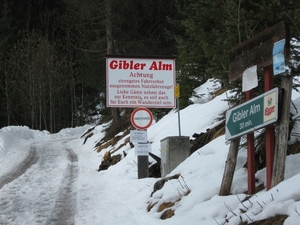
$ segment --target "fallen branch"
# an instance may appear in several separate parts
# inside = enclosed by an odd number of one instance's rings
[[[256,201],[258,205],[262,208],[264,207],[257,201]]]
[[[245,206],[237,194],[236,195],[238,199],[244,208],[245,207],[248,211],[248,207]]]
[[[231,208],[227,205],[226,205],[225,201],[224,203],[225,207],[234,215],[237,216],[237,214],[235,214]]]

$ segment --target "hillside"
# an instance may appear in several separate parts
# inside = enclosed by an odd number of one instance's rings
[[[203,96],[193,104],[180,111],[182,135],[188,136],[194,147],[191,155],[166,176],[170,178],[164,182],[158,177],[138,179],[137,172],[137,158],[134,147],[129,141],[129,129],[119,133],[112,139],[99,145],[99,141],[105,137],[105,131],[109,124],[64,129],[54,135],[44,131],[38,131],[20,126],[1,128],[0,133],[0,160],[2,167],[0,174],[0,224],[29,225],[39,224],[114,225],[164,225],[199,224],[203,225],[276,224],[299,225],[300,196],[299,187],[300,181],[299,148],[296,144],[298,140],[299,128],[298,122],[292,132],[290,144],[295,143],[286,160],[285,180],[269,191],[265,190],[266,173],[264,168],[259,170],[256,174],[258,192],[251,196],[247,194],[247,171],[245,167],[247,159],[246,149],[240,147],[230,196],[218,196],[222,179],[229,146],[221,130],[215,128],[222,125],[218,118],[229,106],[225,100],[231,92],[224,92],[219,95],[211,94],[220,88],[211,79],[195,91]],[[173,110],[159,121],[155,121],[147,131],[152,153],[160,157],[161,140],[167,137],[178,135],[177,112]],[[293,92],[294,115],[299,110],[300,100],[298,92]],[[99,166],[104,160],[110,159],[113,165],[99,170]],[[201,141],[195,138],[202,133],[208,136]],[[155,164],[155,160],[149,156],[151,165]]]
[[[256,185],[261,191],[252,196],[247,195],[247,172],[244,166],[247,157],[245,148],[240,149],[234,178],[230,196],[218,196],[229,145],[223,134],[197,150],[167,176],[176,178],[167,181],[162,188],[156,191],[151,195],[155,183],[160,178],[153,178],[137,179],[137,169],[135,152],[129,142],[129,131],[119,134],[117,140],[109,143],[113,145],[106,146],[95,154],[103,158],[109,150],[112,156],[121,155],[121,161],[107,170],[101,170],[98,175],[99,179],[109,183],[106,187],[111,191],[105,194],[118,196],[130,209],[136,223],[130,222],[125,224],[233,224],[275,224],[274,221],[285,221],[285,224],[296,224],[300,217],[298,210],[300,210],[300,193],[297,189],[300,179],[299,154],[289,155],[287,159],[285,181],[268,191],[265,190],[265,169],[258,171],[256,175],[257,181]],[[215,88],[212,81],[208,82],[197,89],[198,93],[204,94],[201,101],[197,100],[194,104],[180,111],[182,125],[182,136],[189,136],[192,141],[195,133],[205,133],[208,129],[213,128],[220,123],[217,119],[229,106],[225,100],[230,93],[224,93],[218,96],[209,95]],[[152,153],[160,157],[160,140],[166,137],[178,135],[177,113],[173,111],[154,124],[148,129],[148,138],[152,145]],[[101,128],[97,127],[98,131],[92,131],[93,135],[87,139],[84,149],[93,148],[97,151],[94,144],[98,138],[97,132],[101,132]],[[300,95],[293,91],[294,100]],[[297,137],[292,137],[291,143],[296,141]],[[272,218],[266,221],[256,222],[267,218]],[[153,165],[156,161],[149,157]],[[292,133],[299,133],[295,129]],[[99,212],[104,208],[100,207]]]

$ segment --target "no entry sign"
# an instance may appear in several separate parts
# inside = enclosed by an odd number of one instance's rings
[[[138,108],[134,110],[131,115],[131,122],[133,126],[137,129],[143,130],[149,128],[151,125],[153,120],[153,116],[151,111],[149,109],[145,108]]]

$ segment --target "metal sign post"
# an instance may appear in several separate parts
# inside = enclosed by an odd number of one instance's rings
[[[107,88],[106,93],[106,97],[107,107],[136,108],[133,112],[131,115],[131,123],[137,130],[144,131],[151,126],[153,120],[153,116],[151,112],[148,108],[176,108],[176,102],[174,96],[174,91],[176,82],[175,56],[143,56],[121,55],[106,55],[106,84]],[[136,152],[138,159],[138,178],[149,177],[149,159],[148,161],[149,144],[146,139],[145,141],[135,141]],[[140,109],[136,107],[145,107]],[[138,139],[142,137],[135,137]]]
[[[179,84],[176,84],[175,89],[175,96],[177,108],[178,116],[178,122],[179,136],[181,136],[181,129],[180,114],[180,107],[179,102],[180,92],[180,88]]]
[[[149,150],[150,152],[149,147],[151,148],[150,144],[146,143],[139,143],[135,145],[137,157],[138,173],[138,179],[146,178],[149,177]]]
[[[132,112],[131,117],[131,122],[134,127],[139,130],[130,132],[130,138],[131,142],[135,142],[135,148],[137,157],[138,173],[138,179],[149,177],[149,157],[148,155],[151,150],[151,147],[147,140],[147,128],[151,126],[153,120],[153,116],[150,110],[146,108],[137,108]]]
[[[147,142],[147,130],[131,130],[130,133],[130,142],[135,143],[135,149],[137,157],[138,173],[138,179],[149,177],[149,168],[148,170],[149,162],[148,155],[151,148]]]

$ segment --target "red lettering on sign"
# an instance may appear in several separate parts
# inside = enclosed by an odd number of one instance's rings
[[[273,107],[269,107],[265,108],[265,116],[269,116],[270,115],[274,112],[275,112],[275,106],[271,106]]]
[[[126,70],[143,70],[145,68],[146,64],[147,63],[136,63],[132,60],[128,61],[126,60],[122,60],[116,61],[118,60],[112,60],[109,65],[110,69],[115,70],[113,69]]]
[[[155,61],[154,60],[149,68],[149,70],[166,70],[171,71],[172,69],[172,64],[166,64],[162,63],[162,61],[157,62]]]

